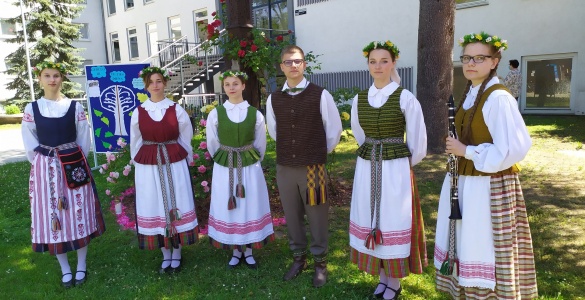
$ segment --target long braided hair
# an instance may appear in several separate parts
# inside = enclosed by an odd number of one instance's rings
[[[491,53],[492,59],[498,58],[499,60],[494,69],[492,69],[487,77],[482,83],[479,89],[477,96],[474,101],[473,105],[469,109],[469,119],[466,126],[463,128],[462,133],[460,139],[461,142],[467,145],[471,143],[471,122],[477,109],[478,103],[484,92],[487,84],[493,77],[497,76],[497,70],[499,63],[501,60],[501,52],[498,51],[496,47],[492,45],[488,45]],[[471,88],[472,84],[471,80],[468,80],[467,84],[462,96],[458,107],[456,111],[460,111],[468,93]]]

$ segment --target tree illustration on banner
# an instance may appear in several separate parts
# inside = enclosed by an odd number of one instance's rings
[[[121,136],[128,136],[124,119],[124,114],[133,110],[136,102],[136,97],[132,90],[122,85],[113,85],[104,90],[101,95],[100,100],[102,108],[113,113],[114,117],[114,126],[115,130],[114,135]]]

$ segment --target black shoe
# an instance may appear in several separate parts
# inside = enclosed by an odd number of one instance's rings
[[[76,274],[82,272],[80,273],[84,273],[84,277],[83,278],[78,280],[79,279],[75,279],[75,284],[76,286],[80,286],[80,285],[84,284],[87,278],[87,273],[86,271],[82,271],[78,270],[77,272],[76,270]]]
[[[232,258],[234,258],[238,259],[238,262],[234,265],[229,264],[229,260],[228,263],[228,269],[232,269],[236,267],[241,264],[242,259],[244,256],[243,251],[240,256],[241,257],[238,257],[234,255],[233,254]],[[230,262],[231,260],[231,259],[230,257]]]
[[[62,283],[63,287],[67,289],[73,287],[74,285],[74,277],[72,276],[72,277],[69,281],[65,282],[62,281]],[[62,279],[67,275],[71,275],[73,274],[71,273],[66,273],[62,275]]]
[[[254,258],[252,254],[248,256],[245,256],[244,259],[244,263],[251,269],[257,269],[258,267],[258,266],[257,262],[251,263],[253,264],[248,263],[247,258],[250,257]]]
[[[383,285],[384,287],[384,288],[381,292],[377,293],[374,293],[374,296],[377,298],[382,298],[386,288],[387,288],[387,285],[383,283],[379,282],[377,286],[376,285],[376,290],[379,285]]]
[[[169,273],[171,272],[171,265],[170,263],[167,267],[163,268],[161,266],[161,269],[159,271],[160,274]],[[163,262],[167,261],[171,261],[172,264],[172,259],[163,259]]]
[[[171,268],[171,273],[177,273],[181,271],[182,261],[182,257],[178,259],[171,259],[171,265],[170,270]],[[172,267],[172,261],[179,261],[179,265],[176,267]]]
[[[386,289],[389,289],[395,292],[395,294],[393,298],[387,299],[388,300],[398,300],[402,290],[402,286],[399,287],[398,290],[396,290],[388,286],[387,285]]]

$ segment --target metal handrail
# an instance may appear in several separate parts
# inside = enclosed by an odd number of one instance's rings
[[[159,56],[159,54],[166,50],[166,49],[179,43],[179,42],[182,43],[184,39],[185,41],[187,38],[187,36],[185,35],[183,36],[177,40],[176,40],[172,43],[161,49],[157,52],[149,57],[142,61],[140,62],[143,63],[144,63],[150,60]]]
[[[163,68],[168,68],[172,66],[181,60],[187,55],[189,55],[200,48],[206,43],[210,43],[210,41],[208,40],[198,44],[194,47],[177,58],[165,65]],[[219,37],[221,37],[227,32],[226,29],[222,29],[219,33]]]

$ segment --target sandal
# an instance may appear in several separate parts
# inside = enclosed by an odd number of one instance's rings
[[[170,273],[171,269],[171,265],[170,263],[167,267],[163,268],[161,266],[161,269],[159,271],[160,274],[169,273]],[[171,261],[172,264],[172,259],[163,259],[163,264],[166,261]]]
[[[181,271],[182,261],[182,257],[178,259],[171,259],[171,266],[170,264],[171,273],[177,273]],[[172,267],[172,261],[179,261],[179,265],[176,267]]]
[[[250,257],[254,258],[252,254],[248,256],[246,256],[244,257],[244,261],[247,266],[251,269],[257,269],[258,267],[258,266],[257,262],[251,263],[253,264],[248,263],[247,258]]]
[[[239,257],[235,255],[232,256],[232,258],[235,258],[239,261],[234,265],[229,264],[229,260],[228,263],[228,269],[232,269],[236,267],[241,264],[241,261],[244,256],[243,251],[242,253]],[[231,259],[230,260],[231,262]]]
[[[72,277],[69,281],[65,282],[62,281],[62,283],[63,287],[67,289],[73,287],[74,283],[74,277],[72,276]],[[66,273],[62,275],[62,279],[67,275],[71,275],[73,274],[71,273]]]
[[[396,290],[388,286],[387,285],[386,289],[390,289],[390,290],[394,291],[395,294],[393,298],[387,299],[388,300],[398,300],[402,290],[402,286],[400,284],[400,287]]]
[[[381,292],[377,293],[374,293],[374,296],[377,298],[382,298],[385,291],[387,287],[387,284],[386,284],[379,282],[377,286],[376,287],[376,291],[379,285],[385,286],[384,287],[384,288]]]
[[[75,279],[75,285],[78,286],[82,285],[86,281],[87,277],[87,273],[88,272],[79,270],[75,272],[77,273],[75,274],[80,273],[84,273],[84,277],[83,278],[78,280],[79,279]]]

